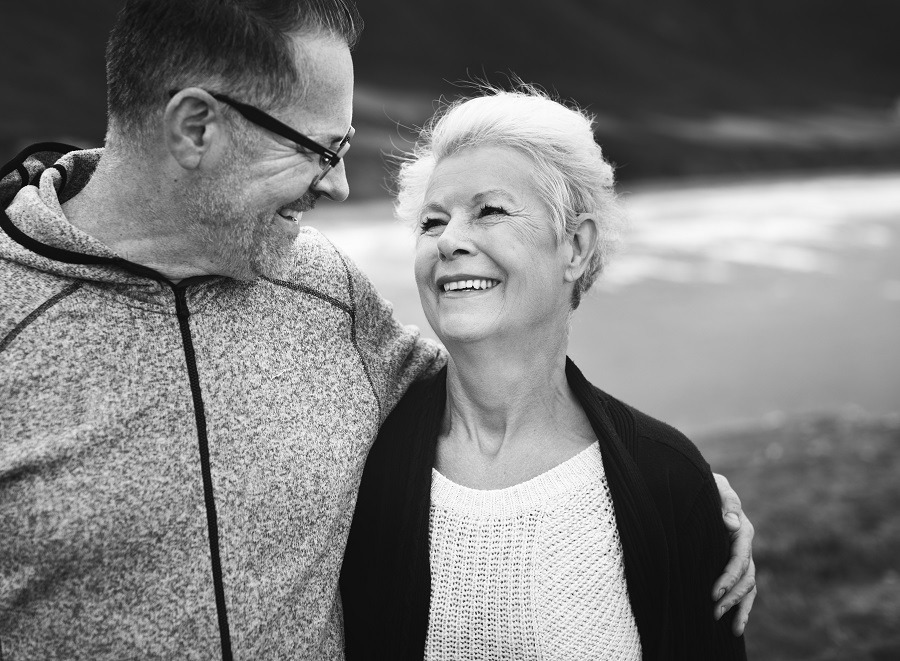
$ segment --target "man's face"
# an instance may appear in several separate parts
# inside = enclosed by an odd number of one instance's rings
[[[238,279],[253,279],[260,275],[279,276],[289,269],[302,213],[314,207],[318,197],[324,195],[337,201],[346,200],[349,191],[343,160],[313,187],[312,183],[322,171],[320,156],[270,132],[245,122],[246,130],[234,136],[234,143],[218,168],[190,201],[203,221],[203,239],[214,251],[219,271]],[[352,117],[353,69],[349,50],[345,44],[330,36],[294,37],[296,65],[307,77],[308,85],[301,101],[285,111],[271,113],[279,120],[322,145],[334,150],[348,131]]]

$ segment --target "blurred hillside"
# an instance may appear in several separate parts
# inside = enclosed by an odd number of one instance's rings
[[[900,502],[900,417],[871,417],[850,409],[838,414],[797,416],[697,440],[709,463],[730,479],[757,531],[754,548],[759,593],[746,632],[748,658],[772,661],[894,661],[900,657],[900,526],[895,512]]]
[[[881,0],[754,0],[556,0],[551,3],[460,0],[384,0],[359,3],[368,26],[356,54],[358,88],[355,123],[359,129],[350,161],[355,196],[377,194],[384,184],[382,152],[404,146],[411,133],[396,126],[420,126],[433,110],[436,96],[454,97],[467,91],[459,82],[477,78],[503,84],[512,73],[576,101],[598,115],[597,135],[624,178],[752,172],[815,167],[888,166],[900,164],[900,55],[895,32],[900,20],[900,4]],[[119,0],[74,3],[52,0],[39,3],[8,3],[0,12],[0,53],[7,64],[0,75],[0,149],[6,154],[32,140],[58,138],[94,145],[102,140],[104,117],[103,46]]]

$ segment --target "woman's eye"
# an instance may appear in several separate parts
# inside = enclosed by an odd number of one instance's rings
[[[435,227],[444,224],[443,220],[436,218],[424,218],[420,223],[420,229],[422,232],[426,232]]]
[[[507,212],[501,207],[490,205],[483,205],[479,212],[479,217],[491,216],[492,215],[507,215]]]

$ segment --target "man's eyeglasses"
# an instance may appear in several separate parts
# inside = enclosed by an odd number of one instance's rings
[[[207,92],[214,98],[229,105],[233,108],[247,120],[257,125],[320,155],[320,163],[322,170],[310,184],[311,188],[321,182],[331,169],[337,165],[350,148],[350,141],[355,133],[355,129],[351,126],[334,151],[323,146],[256,107],[241,102],[219,93]],[[170,91],[170,97],[176,95],[178,91]]]

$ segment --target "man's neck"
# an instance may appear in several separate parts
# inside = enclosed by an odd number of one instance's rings
[[[80,192],[61,206],[69,222],[128,261],[153,269],[174,283],[193,276],[215,274],[212,262],[197,254],[196,240],[189,232],[189,226],[172,205],[173,191],[166,183],[167,178],[158,173],[154,176],[106,150],[101,158],[92,177]]]

